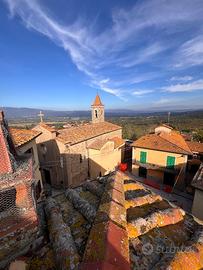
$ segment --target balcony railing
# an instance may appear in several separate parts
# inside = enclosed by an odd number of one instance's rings
[[[133,159],[133,163],[131,164],[137,165],[143,167],[147,169],[158,170],[172,173],[177,174],[180,170],[179,166],[178,168],[174,166],[173,168],[169,168],[166,166],[159,166],[161,165],[145,162],[147,163],[143,163],[135,159]]]

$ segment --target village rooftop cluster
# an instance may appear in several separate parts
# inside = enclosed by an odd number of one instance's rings
[[[189,140],[185,135],[164,122],[156,127],[153,133],[147,134],[132,142],[122,137],[122,127],[105,121],[105,108],[100,98],[97,94],[95,99],[91,106],[92,118],[90,122],[60,129],[46,123],[41,112],[40,121],[33,129],[16,129],[9,126],[3,111],[0,112],[0,269],[38,270],[63,269],[101,270],[120,269],[184,269],[187,264],[190,270],[203,269],[203,263],[203,144]]]

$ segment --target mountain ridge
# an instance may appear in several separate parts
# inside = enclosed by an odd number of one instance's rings
[[[82,117],[86,118],[91,116],[91,111],[89,110],[64,110],[62,111],[58,110],[38,109],[34,108],[18,107],[2,107],[4,108],[0,108],[0,110],[3,110],[5,114],[6,118],[11,119],[22,118],[39,118],[38,114],[39,114],[40,110],[44,114],[45,118],[54,117]],[[163,111],[155,110],[150,110],[146,111],[142,110],[120,109],[106,109],[104,114],[108,117],[119,116],[117,117],[125,116],[132,116],[161,114],[166,114],[167,110]],[[203,110],[189,110],[184,109],[186,110],[178,110],[172,112],[174,113],[188,113],[203,112]]]

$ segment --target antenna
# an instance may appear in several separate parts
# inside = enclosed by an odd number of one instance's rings
[[[170,122],[170,118],[171,112],[168,112],[168,125]]]

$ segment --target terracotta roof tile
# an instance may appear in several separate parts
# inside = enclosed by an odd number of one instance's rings
[[[98,139],[96,140],[87,147],[90,149],[101,150],[101,148],[109,141],[105,139],[101,140],[103,139]]]
[[[184,154],[192,154],[191,151],[188,146],[183,137],[179,134],[175,132],[167,133],[161,132],[163,133],[157,134],[151,134],[144,136],[143,136],[137,140],[132,144],[132,146],[161,151]]]
[[[104,122],[100,123],[92,123],[85,125],[81,125],[76,127],[72,127],[58,131],[57,139],[63,142],[63,143],[67,143],[74,144],[90,139],[98,136],[104,134],[117,130],[121,129],[121,127],[117,125],[107,122]]]
[[[102,102],[101,101],[100,96],[97,94],[95,98],[94,103],[93,102],[92,106],[103,106]]]
[[[187,141],[187,144],[191,151],[194,152],[199,153],[203,153],[203,143],[201,143],[193,141]]]
[[[56,130],[56,129],[43,122],[40,122],[39,125],[45,129],[51,132],[55,132]]]
[[[53,229],[52,222],[55,227],[54,230],[55,236],[51,238],[52,244],[50,247],[54,249],[54,253],[57,257],[53,259],[56,266],[66,259],[68,265],[76,263],[79,269],[83,270],[88,269],[139,269],[142,265],[146,270],[155,269],[176,269],[180,264],[182,270],[186,262],[189,263],[190,269],[202,269],[203,265],[202,257],[203,255],[203,226],[196,222],[194,218],[186,213],[180,208],[163,199],[161,196],[157,195],[129,175],[120,172],[116,172],[108,176],[89,182],[89,185],[82,186],[68,190],[69,196],[65,196],[66,192],[53,197],[56,201],[55,205],[48,205],[53,214],[59,214],[61,218],[57,220],[48,213],[47,217],[49,225],[50,235],[52,235]],[[94,182],[94,192],[96,187],[100,190],[98,197],[97,192],[91,193],[88,187]],[[33,254],[29,265],[36,261],[36,257]],[[71,253],[78,260],[69,260]],[[130,199],[125,195],[131,191]],[[58,250],[65,256],[58,256]],[[144,190],[146,194],[139,192],[136,192],[140,190]],[[40,256],[40,262],[44,260],[43,256]]]
[[[171,143],[184,150],[185,151],[190,153],[191,151],[187,144],[182,135],[177,132],[173,131],[169,133],[162,132],[160,135],[160,136]]]
[[[122,138],[116,137],[112,138],[109,140],[114,142],[114,147],[115,149],[125,144],[125,142]]]
[[[10,128],[10,130],[12,137],[14,143],[16,147],[18,147],[23,145],[28,142],[29,142],[34,139],[42,133],[37,131],[32,130],[22,129]]]

